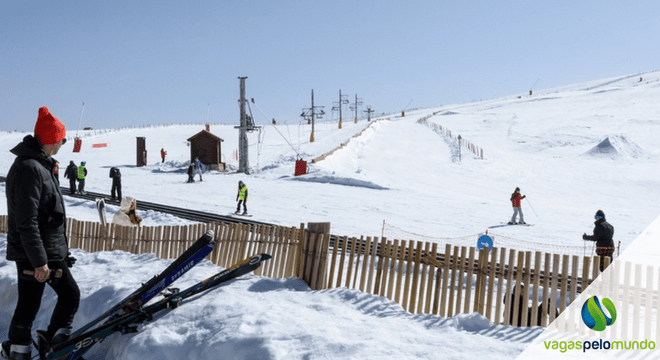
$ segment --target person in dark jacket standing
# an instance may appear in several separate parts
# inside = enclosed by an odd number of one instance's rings
[[[75,260],[69,255],[66,234],[66,216],[62,193],[53,173],[53,167],[56,161],[52,158],[66,141],[64,125],[45,108],[41,106],[33,135],[28,135],[11,152],[17,156],[6,177],[6,191],[8,219],[7,248],[6,257],[8,261],[15,261],[18,274],[18,301],[9,327],[8,336],[9,340],[2,343],[2,352],[10,358],[19,360],[30,359],[32,342],[31,329],[40,307],[42,296],[47,282],[57,295],[57,301],[47,330],[36,330],[40,339],[54,343],[66,340],[70,333],[72,323],[80,303],[80,290],[69,269]]]
[[[190,163],[189,167],[187,171],[188,176],[188,180],[187,183],[194,183],[194,167],[193,163]]]
[[[613,239],[614,229],[612,225],[606,221],[605,215],[602,210],[598,210],[595,215],[595,225],[592,235],[583,234],[583,240],[596,241],[596,253],[600,258],[600,271],[603,272],[605,268],[605,257],[609,257],[611,263],[615,247]]]
[[[112,200],[117,200],[121,202],[122,197],[121,188],[121,174],[119,168],[115,167],[111,167],[109,174],[109,177],[112,178],[111,196]],[[118,199],[116,196],[114,195],[118,195]]]
[[[78,193],[82,195],[85,195],[85,180],[87,175],[86,162],[81,160],[81,164],[77,169],[78,189]]]
[[[77,171],[77,167],[74,162],[75,161],[70,161],[70,163],[67,167],[64,174],[64,177],[69,179],[69,189],[71,194],[75,194],[76,192]]]

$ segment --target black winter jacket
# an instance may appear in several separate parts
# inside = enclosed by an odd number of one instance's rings
[[[614,229],[612,225],[610,224],[604,219],[599,219],[595,222],[595,226],[593,231],[593,235],[588,235],[584,238],[585,240],[596,241],[596,247],[614,247],[614,243],[613,239]]]
[[[8,217],[7,251],[6,258],[11,261],[29,261],[33,267],[41,267],[49,261],[59,261],[64,259],[69,251],[65,233],[66,229],[66,219],[65,208],[60,188],[52,171],[56,160],[44,153],[40,144],[31,134],[10,151],[17,156],[7,175],[6,182],[6,190]]]
[[[65,178],[74,179],[74,180],[77,179],[77,166],[74,164],[69,164],[66,169],[65,172],[64,176]]]

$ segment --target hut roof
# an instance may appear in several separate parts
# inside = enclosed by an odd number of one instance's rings
[[[223,142],[224,140],[206,130],[203,130],[198,133],[187,139],[187,141],[191,141],[196,138],[200,136],[207,136],[217,141]]]

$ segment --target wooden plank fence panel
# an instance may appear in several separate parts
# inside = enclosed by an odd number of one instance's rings
[[[396,262],[397,256],[399,249],[399,240],[395,239],[393,244],[390,248],[390,257],[389,255],[390,260],[389,279],[387,289],[387,298],[391,300],[397,302],[394,298],[394,282],[396,274]]]
[[[456,288],[455,279],[457,279],[457,272],[459,271],[458,267],[459,259],[459,248],[454,246],[453,256],[451,264],[451,272],[448,286],[449,292],[449,297],[447,313],[447,317],[451,317],[458,313],[454,311],[454,307]]]
[[[431,247],[430,256],[434,261],[429,264],[428,271],[428,282],[426,294],[426,302],[425,313],[429,314],[433,314],[437,313],[437,308],[432,309],[431,307],[433,296],[434,284],[438,282],[434,281],[437,271],[435,266],[437,257],[437,243],[433,243]],[[438,275],[438,281],[439,279],[439,273]]]
[[[652,318],[651,314],[652,314],[654,291],[653,293],[653,282],[654,272],[653,266],[647,266],[646,282],[645,305],[645,313],[644,320],[645,318],[644,331],[644,339],[652,339]]]
[[[344,267],[347,249],[347,243],[348,237],[344,235],[343,239],[341,236],[336,243],[341,244],[341,247],[339,263],[339,268],[337,276],[336,286],[337,288],[341,287],[343,276]],[[340,247],[338,244],[337,248],[339,248]]]
[[[374,288],[374,294],[384,296],[385,285],[384,280],[386,277],[387,262],[388,242],[385,237],[382,237],[380,243],[378,251],[378,265],[376,273],[375,283]]]
[[[417,313],[423,313],[424,311],[424,301],[426,297],[425,289],[428,270],[428,265],[424,262],[421,261],[428,256],[430,252],[430,243],[425,241],[424,245],[425,247],[423,252],[420,256],[419,264],[421,273],[421,276],[419,288],[419,292],[417,308]],[[429,313],[427,311],[424,313]]]
[[[455,305],[456,313],[460,313],[462,310],[463,287],[465,272],[467,268],[471,268],[473,263],[467,264],[468,258],[466,245],[460,248],[460,255],[455,266],[458,271],[457,285],[456,292]],[[467,302],[465,303],[469,306]]]
[[[477,273],[478,281],[479,286],[475,294],[475,302],[477,306],[477,310],[481,315],[485,314],[484,310],[485,304],[486,291],[486,287],[488,272],[487,273],[488,265],[488,259],[489,249],[485,248],[479,250],[479,256]]]
[[[488,290],[486,294],[486,310],[485,315],[489,320],[493,321],[492,311],[493,305],[493,295],[496,291],[495,287],[496,281],[497,262],[498,250],[497,248],[493,248],[490,252],[491,258],[489,268],[489,273]]]
[[[378,247],[378,237],[374,237],[371,246],[370,250],[370,254],[371,258],[369,268],[369,272],[367,276],[367,293],[372,294],[377,294],[378,290],[374,290],[374,272],[378,264],[378,257],[377,259],[378,253],[377,249]]]
[[[550,309],[557,309],[557,297],[559,278],[560,254],[553,254],[552,275],[551,286]],[[555,319],[555,312],[551,311],[549,315],[549,322],[552,323]]]
[[[406,245],[406,241],[402,240],[397,254],[398,266],[396,277],[395,299],[393,300],[397,303],[401,305],[402,303],[402,294],[401,286],[403,278],[405,262]]]
[[[361,266],[360,257],[361,259],[362,250],[364,246],[363,243],[364,239],[361,235],[360,238],[356,246],[356,249],[355,258],[356,256],[354,272],[353,284],[353,288],[358,289],[360,285],[359,281],[359,277]]]
[[[465,313],[469,313],[470,309],[472,293],[472,282],[474,273],[474,269],[473,265],[475,260],[475,254],[476,250],[474,247],[470,247],[469,251],[469,255],[467,261],[467,268],[465,291],[465,299],[463,311]],[[475,300],[479,295],[477,294],[476,289],[478,286],[477,284],[480,279],[477,274],[477,282],[475,282]],[[463,281],[459,279],[459,285],[462,286]]]
[[[525,252],[517,252],[517,262],[515,278],[515,283],[513,291],[514,298],[512,299],[513,303],[512,325],[515,326],[519,323],[519,315],[522,315],[516,310],[523,305],[519,302],[524,299],[522,299],[522,280]]]
[[[354,236],[351,240],[351,247],[350,247],[348,267],[346,282],[346,288],[350,289],[351,287],[352,289],[351,282],[353,272],[356,247],[357,247],[357,240]]]
[[[444,262],[442,272],[442,282],[440,286],[441,290],[441,295],[438,300],[440,304],[440,311],[439,315],[443,317],[449,317],[447,314],[447,309],[446,305],[447,293],[450,289],[449,280],[450,265],[449,264],[451,258],[451,254],[452,248],[450,244],[446,244],[445,249]]]
[[[626,261],[624,267],[623,299],[623,308],[621,318],[624,319],[629,319],[630,297],[630,280],[632,277],[632,266],[631,262]],[[628,321],[623,321],[621,324],[621,336],[624,340],[628,340],[630,338],[628,330]],[[594,258],[594,268],[598,267],[598,264]]]
[[[531,278],[531,274],[529,270],[531,268],[531,264],[532,252],[528,250],[525,254],[525,263],[524,268],[518,271],[524,271],[523,278],[523,287],[522,292],[523,298],[521,299],[523,302],[523,310],[521,313],[522,317],[521,322],[521,327],[527,327],[529,317],[528,311],[524,311],[529,308],[529,297]],[[538,306],[535,303],[533,306],[534,307]]]
[[[369,251],[371,244],[372,240],[372,236],[367,236],[365,244],[364,242],[363,255],[363,263],[361,267],[359,289],[359,290],[364,293],[367,285],[366,281],[367,274],[370,268],[370,260]],[[365,291],[368,293],[370,291]],[[357,270],[356,273],[357,275]]]
[[[341,247],[340,240],[342,240],[338,237],[335,241],[333,248],[331,260],[331,261],[328,284],[328,288],[331,288],[333,284],[334,280],[336,267],[338,259],[339,249]],[[339,274],[337,278],[341,278],[341,274]]]
[[[537,251],[534,255],[534,276],[532,282],[532,302],[531,313],[530,326],[538,326],[538,305],[539,303],[538,294],[540,286],[540,273],[542,253]]]
[[[516,253],[514,249],[510,249],[509,256],[509,263],[507,273],[506,290],[504,294],[504,320],[503,325],[511,325],[511,316],[512,318],[511,309],[511,297],[513,285],[513,278],[515,263]]]
[[[635,264],[635,273],[634,271],[635,287],[633,293],[633,316],[632,316],[633,330],[632,339],[639,339],[639,319],[641,319],[641,296],[642,264]],[[625,318],[625,319],[629,321],[629,318]]]
[[[409,266],[413,267],[412,272],[411,293],[408,311],[413,314],[417,313],[416,308],[418,297],[420,269],[421,256],[423,244],[420,240],[417,244],[414,254],[410,254],[409,256],[411,259]]]
[[[499,267],[499,271],[497,273],[497,292],[495,302],[495,313],[493,322],[497,325],[500,325],[501,308],[503,297],[502,292],[504,284],[505,274],[506,248],[501,248]]]

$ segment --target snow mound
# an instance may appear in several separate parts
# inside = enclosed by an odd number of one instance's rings
[[[469,314],[459,314],[455,315],[452,319],[457,329],[469,332],[477,332],[482,330],[489,329],[495,325],[487,318],[476,312]]]
[[[329,175],[322,175],[320,176],[314,176],[294,177],[289,179],[291,180],[309,182],[322,183],[347,186],[360,187],[379,190],[388,190],[388,188],[379,185],[372,182],[368,181],[359,180],[351,178],[340,177]]]
[[[603,140],[597,145],[584,154],[588,156],[603,157],[608,157],[612,159],[627,158],[639,158],[647,155],[645,151],[639,146],[629,139],[624,135],[612,135]]]

